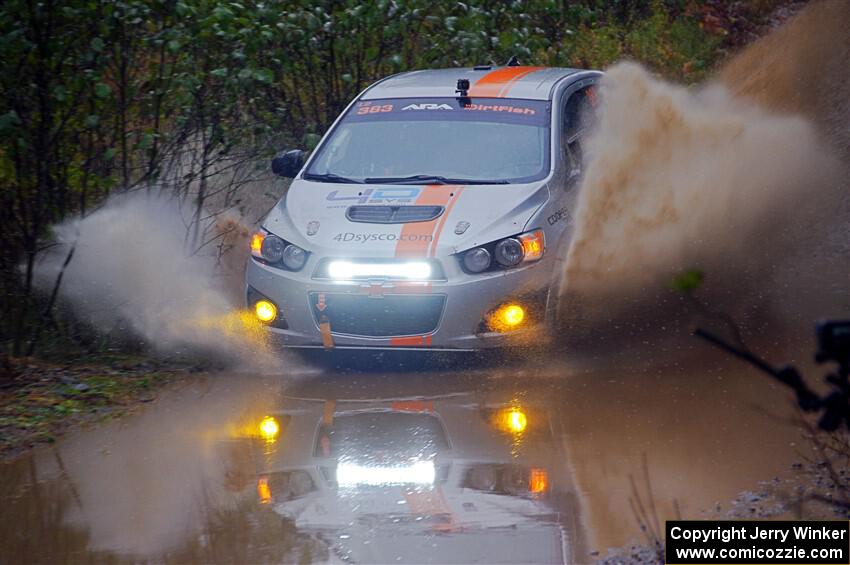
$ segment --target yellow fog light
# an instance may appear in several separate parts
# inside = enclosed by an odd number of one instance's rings
[[[501,313],[501,321],[503,321],[505,325],[512,326],[517,326],[523,322],[525,315],[524,309],[518,305],[509,305],[504,307]]]
[[[524,308],[517,304],[505,304],[492,313],[489,320],[489,324],[492,330],[503,332],[518,328],[524,322],[526,315]]]
[[[267,441],[272,441],[276,439],[280,430],[279,424],[275,418],[271,416],[266,416],[261,422],[259,426],[260,435]]]
[[[277,312],[275,305],[268,301],[264,300],[260,300],[255,305],[255,313],[258,319],[264,322],[270,322],[275,319]]]
[[[521,433],[527,428],[527,418],[525,414],[517,408],[512,408],[506,412],[506,423],[509,430],[515,433]]]
[[[528,419],[526,413],[520,408],[516,406],[502,409],[493,414],[491,421],[493,425],[502,431],[517,435],[521,434],[527,429],[528,423]]]

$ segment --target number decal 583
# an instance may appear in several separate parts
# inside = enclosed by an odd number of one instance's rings
[[[366,106],[362,106],[357,109],[356,114],[361,115],[392,112],[393,108],[393,104],[383,104],[385,105]]]

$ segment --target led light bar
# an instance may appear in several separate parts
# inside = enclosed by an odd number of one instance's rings
[[[372,486],[377,486],[407,484],[414,484],[429,485],[435,482],[435,467],[433,461],[421,461],[409,466],[363,466],[351,463],[338,463],[336,474],[337,485],[344,487],[349,487],[361,485]]]
[[[328,274],[331,278],[339,280],[347,280],[379,277],[416,280],[425,280],[431,277],[431,265],[426,262],[380,263],[357,263],[346,261],[332,261],[328,267]]]

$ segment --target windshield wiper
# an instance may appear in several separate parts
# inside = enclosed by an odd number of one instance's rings
[[[324,173],[318,174],[312,173],[308,173],[303,176],[304,179],[335,183],[362,184],[363,181],[353,179],[332,173]]]
[[[419,184],[423,183],[442,184],[462,184],[466,185],[475,184],[509,184],[508,180],[492,180],[468,179],[447,177],[438,175],[430,175],[421,174],[402,177],[372,177],[364,179],[364,183],[379,184]]]

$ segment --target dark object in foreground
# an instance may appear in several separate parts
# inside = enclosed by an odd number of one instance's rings
[[[806,412],[823,412],[818,424],[820,428],[826,431],[835,431],[844,422],[850,427],[850,351],[850,321],[830,321],[817,324],[818,351],[814,359],[819,363],[836,362],[839,366],[838,371],[827,375],[825,379],[832,387],[833,391],[822,398],[808,387],[797,369],[790,365],[778,368],[774,367],[745,348],[732,345],[708,331],[698,328],[694,331],[695,335],[747,362],[794,390],[799,407]]]

